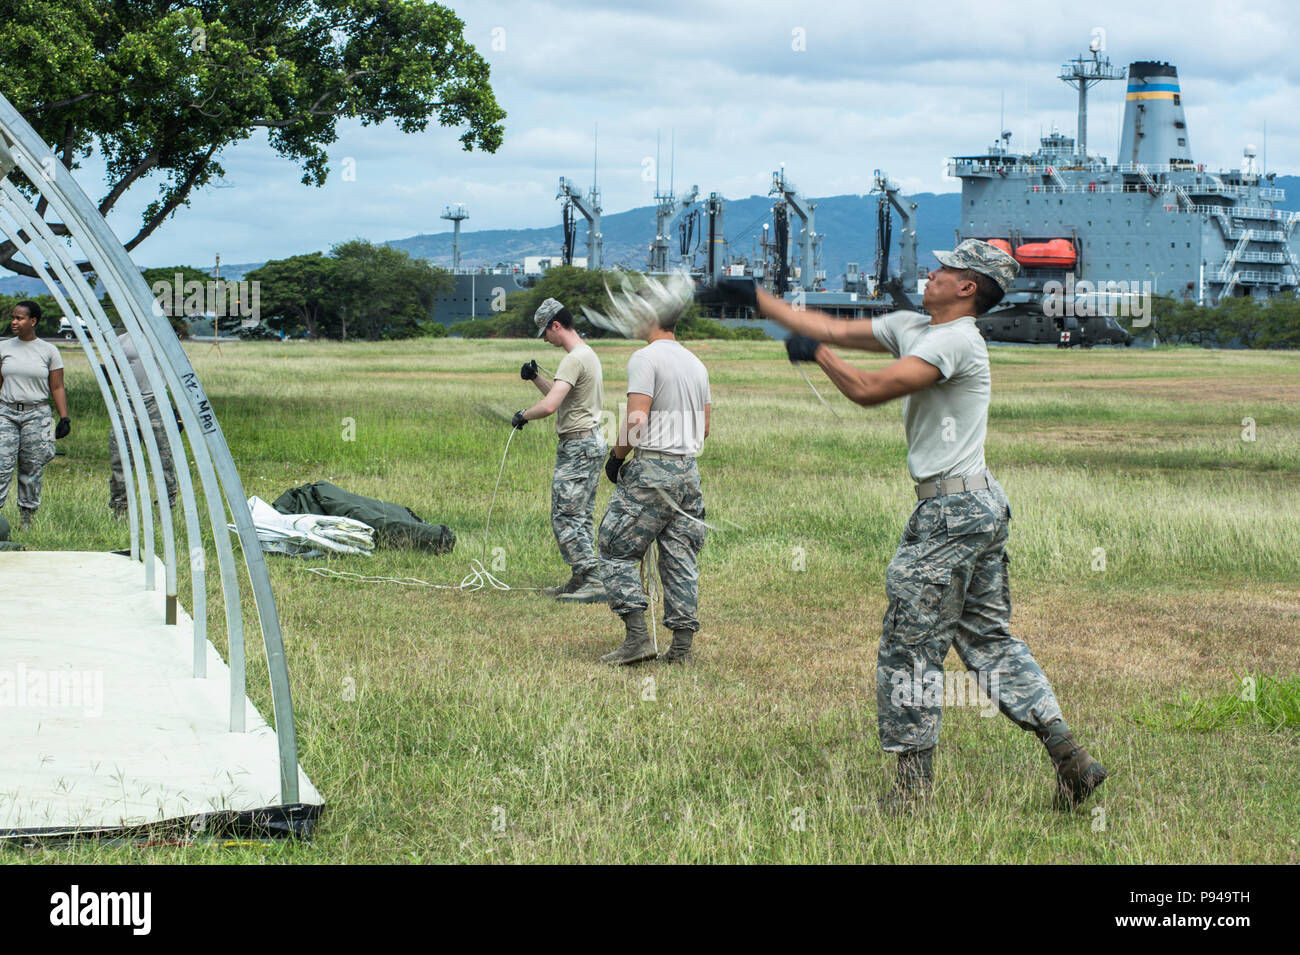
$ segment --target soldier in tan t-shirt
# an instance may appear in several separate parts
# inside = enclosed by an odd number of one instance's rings
[[[527,422],[555,414],[558,443],[551,498],[551,521],[561,555],[571,568],[571,578],[563,585],[544,589],[545,594],[569,601],[588,603],[607,601],[594,546],[594,505],[607,445],[599,429],[603,395],[602,368],[598,357],[574,330],[572,314],[557,299],[547,298],[534,315],[541,339],[565,351],[553,382],[539,371],[536,361],[527,362],[521,369],[521,379],[532,381],[544,397],[532,407],[515,413],[512,424],[519,429]]]

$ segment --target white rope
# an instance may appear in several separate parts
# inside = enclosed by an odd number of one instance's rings
[[[470,559],[471,573],[464,577],[459,585],[437,584],[411,577],[399,578],[360,574],[321,567],[308,568],[308,572],[330,579],[340,579],[363,583],[394,583],[405,586],[424,587],[435,589],[446,589],[472,592],[489,586],[493,589],[503,591],[535,591],[541,588],[512,587],[499,580],[486,569],[478,559]]]
[[[483,550],[483,560],[486,560],[487,548],[491,517],[509,449],[515,434],[519,429],[512,427],[511,432],[508,437],[490,504],[484,533]]]
[[[657,632],[655,620],[655,610],[658,592],[655,582],[658,578],[657,560],[654,550],[657,542],[652,541],[643,556],[641,562],[641,580],[643,591],[646,595],[650,621],[653,647],[657,656],[659,652],[657,641]]]
[[[722,529],[708,523],[701,518],[692,515],[687,513],[678,506],[669,496],[663,487],[659,487],[654,488],[667,504],[675,511],[679,514],[716,532],[723,533]],[[720,519],[743,532],[747,529],[725,518]]]
[[[358,574],[321,567],[308,568],[308,572],[330,579],[342,579],[365,583],[394,583],[405,586],[414,586],[472,592],[488,587],[500,591],[536,591],[543,588],[529,587],[511,587],[490,573],[483,564],[486,560],[491,518],[509,451],[514,435],[520,429],[512,428],[506,443],[489,507],[484,533],[482,559],[470,559],[471,572],[463,578],[459,585],[437,584],[410,577],[400,578]]]
[[[814,394],[823,405],[834,414],[837,418],[842,417],[835,410],[821,395],[815,387],[804,371],[800,363],[793,363],[803,377]]]

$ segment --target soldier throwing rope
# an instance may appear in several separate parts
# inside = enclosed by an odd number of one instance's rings
[[[649,548],[657,543],[657,562],[664,595],[664,625],[673,631],[672,643],[660,660],[683,665],[691,660],[693,636],[698,629],[698,556],[705,539],[703,496],[696,461],[710,428],[711,398],[707,371],[702,362],[675,339],[675,326],[691,296],[691,281],[675,275],[662,285],[651,278],[642,292],[611,296],[611,305],[630,319],[621,325],[587,309],[583,310],[595,323],[643,338],[648,344],[631,355],[628,362],[627,420],[606,463],[606,474],[616,485],[598,532],[602,569],[612,611],[623,620],[626,638],[618,648],[600,658],[612,665],[631,664],[657,656],[644,616],[648,605],[637,567]]]
[[[944,659],[953,644],[965,665],[991,687],[1001,713],[1042,740],[1057,771],[1056,808],[1069,810],[1088,797],[1108,774],[1078,743],[1065,722],[1050,684],[1025,643],[1009,634],[1010,603],[1006,546],[1011,512],[1003,489],[986,469],[983,449],[990,396],[989,355],[974,318],[999,302],[1020,267],[1011,256],[984,241],[966,240],[951,252],[934,252],[942,266],[930,273],[922,302],[931,316],[902,310],[873,319],[841,321],[815,311],[799,311],[744,279],[721,279],[715,294],[729,304],[748,305],[794,332],[786,341],[790,361],[815,361],[845,396],[866,407],[902,397],[910,474],[916,483],[917,502],[886,575],[887,607],[878,654],[877,701],[880,740],[885,751],[898,754],[897,780],[881,808],[890,813],[903,811],[930,793],[932,757],[940,732],[942,703],[917,686],[941,685]],[[863,372],[840,359],[821,343],[891,354],[898,360],[879,371]]]

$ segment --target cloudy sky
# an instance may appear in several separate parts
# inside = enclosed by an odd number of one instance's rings
[[[909,192],[960,190],[943,172],[947,156],[981,151],[997,137],[1000,119],[1020,148],[1055,126],[1074,136],[1077,96],[1055,76],[1096,34],[1117,66],[1143,59],[1171,61],[1179,70],[1193,156],[1211,167],[1238,167],[1245,143],[1267,149],[1268,168],[1283,174],[1300,173],[1300,67],[1291,42],[1300,27],[1300,9],[1285,0],[1056,4],[1015,0],[986,5],[940,0],[922,5],[754,0],[746,4],[663,0],[640,9],[613,3],[458,0],[449,4],[465,22],[465,34],[491,64],[494,93],[507,113],[505,143],[495,155],[461,152],[454,130],[433,126],[421,135],[403,135],[391,126],[343,125],[331,150],[331,181],[321,189],[300,185],[300,170],[254,137],[221,154],[228,175],[221,187],[207,189],[134,252],[140,265],[210,264],[216,252],[227,262],[248,262],[319,249],[352,237],[385,240],[450,229],[438,216],[448,202],[466,202],[471,216],[464,229],[545,227],[558,223],[557,181],[563,174],[585,189],[592,180],[593,136],[599,130],[599,187],[607,214],[652,203],[657,131],[661,137],[660,175],[668,186],[670,139],[675,139],[675,184],[736,199],[766,193],[773,170],[784,162],[788,176],[807,197],[869,192],[874,168],[883,169]],[[1125,84],[1116,82],[1095,87],[1090,98],[1089,147],[1115,160]],[[121,235],[133,234],[153,188],[137,185],[109,219]],[[96,198],[102,191],[92,162],[83,174]],[[355,161],[355,181],[343,181],[343,160]]]

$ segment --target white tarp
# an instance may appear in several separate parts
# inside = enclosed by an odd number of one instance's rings
[[[258,538],[264,551],[310,558],[323,556],[326,552],[370,555],[374,548],[375,530],[365,523],[346,517],[313,514],[293,515],[282,514],[257,496],[247,499]],[[229,525],[231,532],[235,531],[235,525]]]
[[[30,552],[0,553],[0,580],[62,580],[60,588],[28,588],[22,599],[9,602],[0,645],[0,712],[5,740],[0,752],[0,830],[127,828],[214,812],[259,810],[280,805],[277,738],[250,701],[244,701],[247,732],[230,732],[230,672],[210,641],[206,647],[206,679],[193,678],[193,620],[180,608],[176,625],[165,625],[163,590],[143,591],[143,565],[112,553]],[[323,800],[299,768],[299,802],[318,806]],[[163,580],[164,564],[156,559],[156,578]]]

